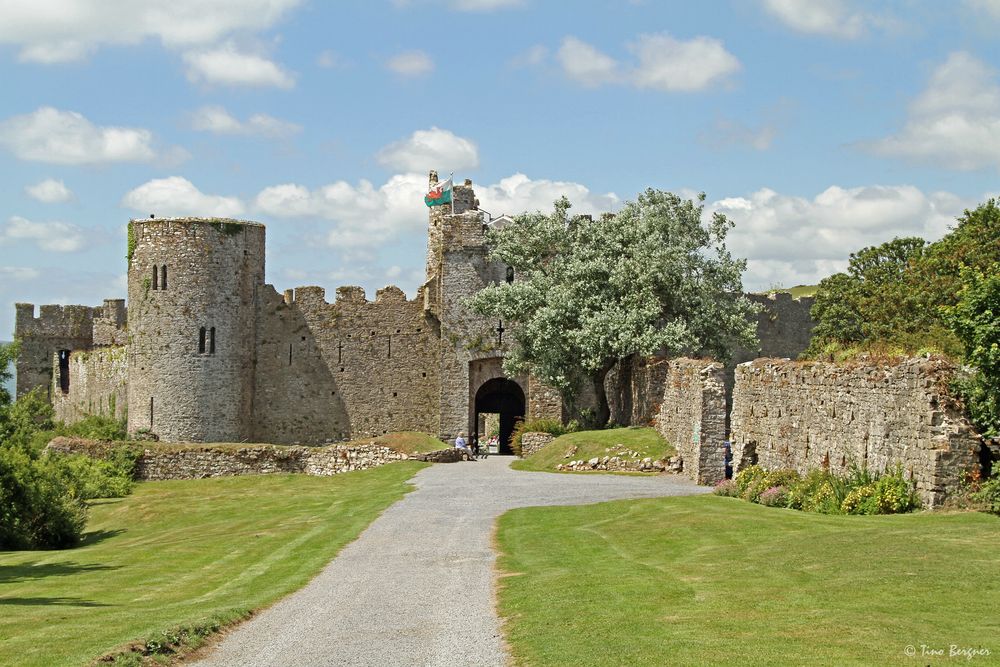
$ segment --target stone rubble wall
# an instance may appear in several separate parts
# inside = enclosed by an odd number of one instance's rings
[[[691,479],[701,484],[714,484],[725,478],[726,403],[723,365],[716,362],[686,358],[671,360],[667,365],[663,397],[656,420],[656,429],[664,439],[675,447],[682,462],[683,472]]]
[[[623,472],[665,472],[669,470],[676,473],[678,466],[672,459],[663,459],[655,460],[650,457],[640,459],[628,456],[626,452],[625,455],[612,454],[601,457],[594,457],[588,460],[572,460],[565,464],[560,464],[555,468],[559,471],[589,471],[593,470],[600,471]]]
[[[51,362],[53,366],[53,380],[51,388],[52,403],[56,420],[68,423],[74,423],[89,415],[100,415],[124,419],[127,409],[128,356],[126,347],[104,347],[86,351],[73,351],[69,358],[69,388],[65,394],[61,389],[59,374],[59,356],[54,354]]]
[[[527,432],[522,434],[521,439],[521,457],[527,457],[535,453],[553,441],[556,437],[548,433],[540,432]]]
[[[926,505],[936,506],[958,489],[967,473],[978,469],[978,454],[983,443],[947,391],[956,368],[943,359],[921,357],[883,363],[867,362],[844,364],[763,359],[741,364],[736,370],[732,418],[734,471],[742,469],[755,462],[766,468],[793,468],[801,473],[824,466],[836,473],[847,472],[852,464],[883,472],[900,464]]]
[[[664,383],[667,375],[668,361],[662,357],[642,357],[634,355],[615,365],[604,382],[609,404],[611,423],[632,426],[648,426],[653,423],[659,410],[664,392]]]
[[[203,446],[199,445],[164,445],[152,444],[144,447],[137,461],[135,475],[136,480],[150,481],[277,473],[299,473],[317,476],[326,476],[378,467],[394,461],[405,460],[408,456],[386,447],[371,444],[347,447],[340,445],[319,448],[300,446],[240,445]],[[104,456],[115,444],[60,437],[50,442],[47,449],[69,454],[84,454],[96,457]]]
[[[15,308],[15,338],[21,342],[21,350],[16,363],[16,395],[20,396],[40,386],[45,391],[50,391],[53,379],[52,366],[53,356],[60,350],[77,350],[90,348],[93,344],[94,322],[96,308],[79,305],[42,305],[39,309],[39,317],[34,317],[35,305],[30,303],[16,303]]]

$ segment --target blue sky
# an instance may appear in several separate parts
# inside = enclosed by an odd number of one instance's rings
[[[426,210],[421,200],[429,168],[474,180],[483,208],[495,214],[547,208],[565,192],[581,212],[611,211],[646,187],[707,194],[707,210],[723,212],[736,222],[729,246],[751,263],[744,282],[749,289],[812,282],[844,267],[850,251],[900,235],[940,236],[961,211],[994,194],[1000,158],[999,0],[873,3],[844,0],[773,0],[693,3],[613,0],[569,3],[540,0],[397,0],[345,3],[293,0],[4,0],[0,10],[0,339],[13,329],[14,302],[91,304],[125,295],[125,225],[130,217],[227,214],[268,224],[267,280],[280,289],[302,285],[363,284],[369,291],[394,282],[413,296],[423,273]]]

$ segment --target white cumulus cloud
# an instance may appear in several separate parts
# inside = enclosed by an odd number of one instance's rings
[[[68,201],[72,198],[73,194],[69,188],[67,188],[63,181],[49,178],[25,188],[26,193],[32,198],[43,203],[62,203]]]
[[[451,6],[458,11],[475,12],[487,12],[502,9],[518,7],[524,5],[524,0],[452,0]]]
[[[522,173],[516,173],[492,185],[476,186],[476,195],[483,209],[495,216],[505,214],[512,215],[536,211],[551,212],[555,201],[565,195],[573,205],[572,212],[580,214],[597,214],[616,210],[622,203],[615,193],[593,193],[585,186],[579,183],[544,179],[535,180]]]
[[[962,51],[950,54],[944,63],[935,68],[925,89],[911,104],[907,121],[899,132],[883,139],[860,144],[864,148],[877,154],[950,167],[962,170],[972,170],[991,166],[1000,167],[1000,84],[995,70],[970,54]]]
[[[626,46],[635,57],[635,62],[623,63],[574,36],[565,37],[556,57],[566,76],[582,85],[593,87],[613,83],[628,85],[642,89],[652,89],[670,92],[694,92],[729,83],[730,76],[742,69],[739,60],[725,48],[720,40],[704,36],[697,36],[688,40],[678,39],[666,33],[640,35]]]
[[[239,87],[275,87],[283,89],[289,89],[295,86],[295,78],[280,66],[265,56],[242,49],[231,41],[215,47],[185,53],[183,58],[187,66],[187,78],[194,83]]]
[[[880,244],[895,237],[920,236],[933,241],[943,235],[954,220],[971,203],[945,192],[926,193],[910,185],[889,186],[874,185],[850,188],[832,186],[812,198],[781,194],[767,187],[744,197],[733,197],[717,200],[706,206],[706,213],[721,212],[737,224],[728,237],[728,246],[738,256],[749,258],[746,286],[752,289],[763,289],[780,282],[785,287],[797,284],[812,284],[826,276],[846,268],[849,254],[863,247]]]
[[[62,222],[35,222],[19,216],[12,216],[4,227],[0,228],[0,244],[23,241],[32,242],[42,250],[56,252],[74,252],[84,247],[85,243],[85,236],[83,230],[78,226]]]
[[[398,236],[422,232],[427,224],[427,209],[422,200],[428,188],[427,173],[405,173],[394,175],[379,187],[364,179],[355,184],[339,181],[313,189],[300,184],[288,183],[265,188],[255,197],[254,206],[260,213],[278,218],[296,218],[329,221],[334,225],[325,232],[323,241],[346,256],[371,260],[377,247]],[[483,209],[495,215],[538,210],[550,211],[554,201],[564,194],[574,203],[574,213],[598,213],[617,208],[621,202],[613,193],[597,194],[578,183],[543,180],[533,180],[522,174],[516,174],[493,185],[475,185],[475,191]]]
[[[185,178],[178,176],[150,180],[125,194],[121,204],[144,215],[152,214],[158,217],[234,217],[242,215],[246,209],[240,198],[205,194]]]
[[[232,115],[222,106],[215,105],[202,107],[191,114],[191,125],[196,130],[220,134],[256,136],[267,138],[285,138],[297,133],[303,129],[299,125],[278,119],[263,113],[254,114],[242,121]]]
[[[72,165],[93,164],[112,162],[148,162],[158,156],[153,147],[153,134],[147,129],[110,126],[106,127],[96,126],[78,112],[63,111],[50,107],[42,107],[31,113],[12,117],[0,122],[0,146],[23,160]]]
[[[557,59],[568,77],[586,86],[595,87],[615,80],[618,70],[618,63],[611,57],[587,43],[572,36],[567,36],[563,41],[556,55]]]
[[[35,280],[41,275],[38,269],[30,267],[0,266],[0,275],[6,281],[22,282]]]
[[[432,59],[426,52],[419,50],[412,50],[395,55],[386,62],[386,67],[393,72],[401,76],[408,77],[415,77],[425,75],[434,70],[434,63]]]
[[[430,170],[452,171],[478,167],[479,163],[478,148],[472,140],[458,136],[448,130],[432,127],[426,130],[417,130],[407,138],[393,143],[383,148],[376,156],[380,164],[402,171],[426,173]]]
[[[809,34],[816,34],[847,39],[854,39],[863,35],[868,25],[874,20],[862,12],[853,10],[844,0],[764,0],[763,5],[766,11],[790,28],[796,31]]]
[[[0,23],[0,44],[9,44],[20,48],[19,59],[23,61],[54,63],[77,60],[106,45],[133,45],[148,39],[156,39],[168,47],[188,47],[215,43],[233,34],[254,32],[270,28],[294,8],[302,4],[301,0],[126,0],[5,0],[2,9],[3,19]]]
[[[719,39],[701,36],[686,40],[679,40],[665,33],[639,36],[628,48],[638,58],[638,64],[632,73],[632,79],[635,85],[641,88],[649,88],[672,92],[689,92],[702,90],[721,82],[742,68],[737,58],[727,51]]]

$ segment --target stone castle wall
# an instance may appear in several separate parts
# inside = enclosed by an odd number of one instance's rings
[[[725,478],[726,403],[725,399],[724,370],[722,364],[704,360],[683,358],[672,360],[666,364],[663,395],[656,421],[656,429],[664,439],[675,447],[683,462],[683,473],[700,484],[713,484]]]
[[[269,285],[262,292],[258,322],[255,409],[252,439],[265,442],[318,444],[326,441],[379,435],[404,429],[436,434],[439,424],[438,398],[439,388],[438,329],[436,320],[425,313],[422,294],[410,301],[398,287],[383,288],[371,302],[360,287],[339,287],[335,303],[327,303],[322,287],[301,287],[279,296]]]
[[[755,462],[769,469],[790,467],[802,473],[814,468],[826,467],[838,473],[847,471],[852,464],[882,471],[901,465],[907,478],[912,480],[926,505],[939,505],[949,493],[956,491],[967,473],[978,468],[978,453],[982,443],[956,404],[948,397],[948,383],[956,368],[941,359],[914,358],[898,362],[841,364],[760,359],[737,367],[732,418],[734,468],[739,470]]]
[[[95,308],[77,305],[64,306],[56,305],[42,305],[38,317],[34,316],[35,306],[29,303],[16,303],[15,338],[21,341],[21,351],[16,364],[16,394],[20,396],[38,387],[50,391],[54,376],[52,358],[61,350],[77,350],[91,348],[93,342]]]
[[[130,376],[128,408],[129,432],[148,429],[167,441],[245,441],[251,437],[254,379],[253,370],[256,341],[256,303],[264,280],[264,225],[224,219],[131,220],[130,224],[131,254],[128,267]],[[162,269],[166,266],[166,286]]]
[[[642,357],[635,355],[617,364],[609,373],[605,383],[612,423],[623,425],[646,426],[653,423],[659,410],[664,393],[664,383],[667,375],[668,360],[661,357]]]
[[[56,419],[68,423],[76,422],[89,415],[100,415],[123,419],[127,410],[128,358],[127,348],[120,346],[108,346],[70,353],[68,368],[69,379],[67,391],[63,392],[59,379],[60,372],[58,355],[53,355],[51,362],[53,366],[52,402]]]

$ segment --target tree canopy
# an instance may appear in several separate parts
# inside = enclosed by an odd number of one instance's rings
[[[718,212],[706,221],[703,217],[704,194],[695,202],[664,191],[649,189],[616,214],[596,218],[569,215],[571,204],[565,197],[555,202],[553,212],[517,215],[513,223],[489,232],[491,258],[514,268],[515,282],[490,285],[473,297],[470,304],[475,311],[512,323],[513,344],[504,359],[505,371],[511,375],[527,372],[560,391],[571,406],[582,384],[590,382],[597,399],[596,421],[603,426],[610,416],[603,382],[613,365],[634,355],[669,354],[709,355],[726,360],[733,346],[757,347],[756,330],[750,316],[757,310],[741,289],[745,261],[733,258],[724,242],[732,223]]]

